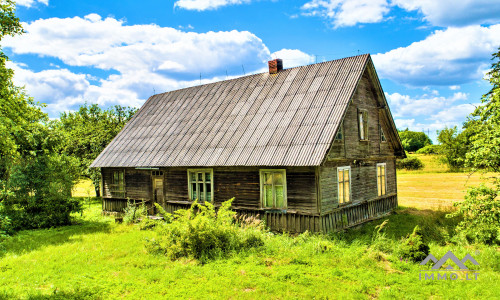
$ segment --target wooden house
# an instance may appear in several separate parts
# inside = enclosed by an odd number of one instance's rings
[[[397,207],[397,192],[395,159],[405,155],[391,114],[369,54],[336,60],[283,70],[281,60],[269,61],[269,72],[167,92],[150,97],[142,107],[93,163],[92,167],[101,168],[103,204],[104,211],[122,211],[129,199],[160,203],[169,212],[187,207],[196,199],[213,202],[216,206],[234,196],[233,208],[240,213],[262,217],[272,229],[292,232],[337,230],[359,224],[391,212]]]

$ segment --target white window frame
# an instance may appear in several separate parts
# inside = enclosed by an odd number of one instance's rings
[[[259,171],[260,183],[260,204],[261,208],[266,209],[287,209],[287,188],[286,169],[260,169]],[[265,178],[264,174],[268,172],[281,172],[283,176],[283,207],[277,207],[276,204],[276,198],[274,184],[274,179],[272,184],[273,186],[272,188],[273,192],[273,207],[265,206],[264,195],[264,184]]]
[[[349,166],[345,166],[341,167],[337,167],[336,177],[337,181],[337,195],[338,203],[340,204],[351,203],[352,201],[352,184],[351,167]],[[348,170],[349,176],[349,201],[345,202],[345,196],[343,198],[341,202],[340,195],[340,184],[338,175],[339,171],[346,171],[344,170]],[[345,195],[345,191],[343,191],[343,194],[344,196]],[[344,182],[343,180],[342,184]]]
[[[203,184],[206,184],[205,175],[205,173],[210,173],[211,179],[210,186],[211,184],[211,190],[210,194],[212,199],[208,202],[214,203],[214,178],[213,169],[209,168],[202,168],[198,169],[189,169],[187,170],[188,182],[188,195],[189,201],[195,201],[191,198],[193,194],[192,187],[191,173],[196,173],[198,177],[198,173],[203,173]],[[206,189],[204,189],[204,197],[203,202],[207,201],[206,198]],[[198,195],[197,200],[200,200],[200,197]],[[198,178],[196,181],[198,182]]]
[[[358,109],[357,120],[358,118],[358,131],[359,139],[362,141],[367,141],[370,139],[368,138],[369,132],[368,115],[368,111],[363,109]]]
[[[377,163],[376,166],[376,170],[377,190],[377,196],[379,197],[383,196],[387,194],[387,170],[386,163]],[[383,167],[384,169],[384,176],[383,174],[384,182],[384,189],[382,192],[381,185],[381,181],[379,181],[379,178],[383,176],[379,174],[379,167]]]

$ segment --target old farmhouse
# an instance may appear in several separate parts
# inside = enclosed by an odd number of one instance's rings
[[[102,181],[103,209],[107,211],[122,211],[129,199],[159,203],[169,211],[187,207],[196,199],[213,202],[215,205],[234,197],[233,208],[240,213],[259,216],[273,229],[291,232],[316,231],[330,231],[353,226],[389,213],[397,207],[397,193],[395,159],[405,155],[391,114],[369,54],[283,70],[281,60],[269,61],[269,72],[172,91],[152,96],[91,165],[102,169]]]

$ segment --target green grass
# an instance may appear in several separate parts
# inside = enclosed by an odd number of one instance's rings
[[[384,233],[385,238],[373,240],[375,229],[384,219],[371,222],[343,233],[324,235],[303,235],[296,237],[268,234],[264,247],[233,254],[228,258],[217,259],[204,264],[192,259],[168,260],[163,256],[148,254],[145,249],[145,239],[154,236],[153,231],[140,231],[137,225],[115,224],[113,217],[101,216],[101,203],[95,200],[85,202],[92,188],[89,182],[79,182],[73,196],[83,197],[85,209],[83,215],[75,214],[76,224],[55,229],[22,231],[0,244],[0,299],[152,299],[175,298],[207,299],[216,298],[248,299],[263,298],[283,299],[287,298],[397,299],[401,298],[416,299],[428,298],[439,299],[497,299],[500,291],[500,250],[491,246],[454,244],[450,242],[456,220],[446,218],[446,209],[451,203],[463,199],[463,192],[468,184],[475,184],[484,180],[480,176],[468,178],[466,174],[440,171],[438,163],[428,156],[423,157],[426,169],[414,172],[398,171],[398,191],[401,208],[389,217]],[[478,281],[419,281],[419,264],[400,261],[394,251],[404,237],[411,233],[416,224],[420,226],[433,254],[438,258],[451,249],[460,259],[469,253],[480,263]]]
[[[418,281],[419,265],[401,262],[389,254],[377,251],[371,243],[372,234],[380,220],[345,233],[326,236],[307,236],[291,237],[284,235],[269,235],[265,247],[232,255],[226,259],[219,259],[202,264],[194,260],[184,259],[172,262],[164,257],[147,253],[144,248],[144,239],[153,235],[152,231],[142,231],[135,225],[115,224],[111,217],[101,216],[99,203],[93,203],[78,220],[77,224],[55,229],[22,231],[5,242],[0,264],[0,298],[44,299],[49,298],[71,299],[120,298],[132,299],[141,298],[241,298],[245,299],[262,298],[343,298],[356,299],[379,298],[477,298],[492,299],[498,295],[498,283],[500,279],[500,254],[494,247],[445,245],[445,240],[453,221],[443,217],[443,213],[423,213],[414,209],[403,209],[390,216],[386,231],[388,245],[394,246],[418,224],[423,227],[434,255],[442,255],[450,249],[460,257],[470,252],[481,264],[479,281]]]

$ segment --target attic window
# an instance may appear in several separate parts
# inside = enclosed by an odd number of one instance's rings
[[[341,141],[343,138],[343,122],[341,122],[339,126],[339,128],[337,134],[335,138],[335,140],[337,140]]]
[[[379,125],[380,137],[381,142],[386,142],[386,139],[382,126]]]
[[[198,200],[202,203],[206,201],[210,203],[213,199],[213,169],[188,169],[188,176],[189,198],[191,201]]]
[[[359,110],[358,113],[358,120],[359,132],[359,136],[360,140],[368,140],[368,115],[367,111],[361,110]]]

